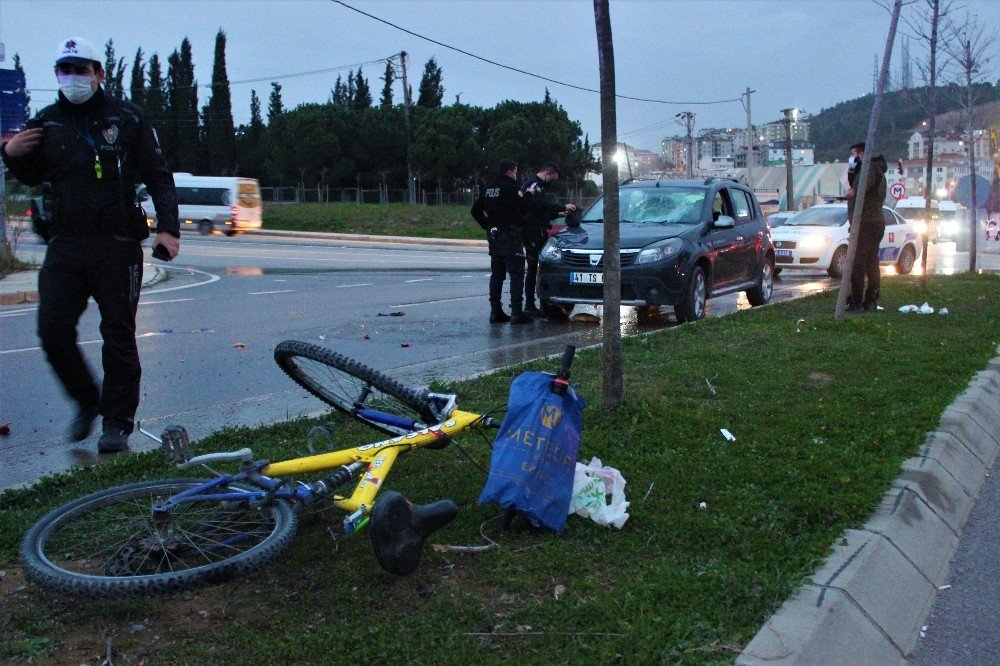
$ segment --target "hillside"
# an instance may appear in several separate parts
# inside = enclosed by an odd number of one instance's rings
[[[863,97],[841,103],[812,116],[810,123],[810,141],[816,145],[815,158],[817,162],[844,161],[851,145],[866,138],[874,97],[870,94]],[[890,162],[906,156],[907,142],[913,131],[928,115],[922,103],[926,98],[928,87],[889,92],[885,95],[876,140],[877,152],[885,155]],[[960,103],[955,93],[943,86],[938,88],[938,128],[945,130],[954,130],[960,114],[948,114],[960,108]],[[981,84],[977,87],[978,103],[983,104],[1000,101],[1000,85]]]

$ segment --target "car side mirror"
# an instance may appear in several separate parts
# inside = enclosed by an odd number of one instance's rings
[[[720,215],[715,221],[713,225],[716,228],[734,228],[736,225],[735,219],[733,217],[725,215]]]

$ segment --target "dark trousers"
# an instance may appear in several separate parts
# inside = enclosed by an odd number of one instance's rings
[[[139,400],[141,371],[135,335],[135,321],[142,276],[142,248],[135,240],[120,240],[114,236],[61,237],[51,240],[39,277],[38,335],[47,358],[67,393],[81,408],[98,409],[105,423],[120,427],[131,433]],[[100,331],[103,339],[102,360],[104,373],[103,388],[99,389],[77,343],[77,325],[90,297],[94,297],[101,315]]]
[[[491,270],[489,286],[489,298],[491,309],[500,311],[502,302],[502,289],[505,278],[509,275],[510,283],[511,309],[521,310],[525,275],[525,258],[523,254],[512,254],[498,255],[490,254]]]
[[[540,252],[548,240],[548,235],[545,229],[529,232],[525,234],[524,242],[526,262],[525,285],[525,301],[526,305],[530,305],[534,304],[536,293],[536,286]]]
[[[878,253],[881,236],[867,235],[863,234],[859,239],[851,274],[851,293],[847,301],[848,307],[855,307],[874,308],[878,300],[880,288],[880,271]]]

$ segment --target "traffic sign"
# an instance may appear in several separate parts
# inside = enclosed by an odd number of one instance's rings
[[[896,201],[903,199],[905,196],[905,186],[901,183],[894,183],[890,188],[889,192],[893,199],[898,200]]]

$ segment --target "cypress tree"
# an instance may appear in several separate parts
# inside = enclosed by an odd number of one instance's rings
[[[180,51],[175,50],[168,59],[167,85],[168,91],[166,114],[172,140],[173,158],[173,167],[175,171],[195,172],[199,170],[201,152],[200,148],[198,104],[197,99],[197,83],[194,78],[194,69],[190,41],[185,37],[182,42]]]
[[[141,47],[137,49],[132,67],[129,100],[140,106],[144,106],[145,100],[145,69],[146,65],[143,61],[143,53]]]
[[[372,104],[372,98],[370,88],[367,81],[363,76],[360,67],[355,78],[355,93],[352,108],[358,110],[371,108]]]
[[[395,76],[391,61],[386,62],[385,74],[381,78],[384,82],[384,84],[381,95],[379,107],[383,110],[390,110],[393,105],[393,95],[392,86]]]
[[[25,88],[24,92],[25,100],[25,120],[30,119],[30,96],[28,93],[27,79],[25,77]],[[19,54],[15,53],[13,57],[13,69],[24,74],[23,68]]]
[[[442,80],[442,70],[437,64],[435,59],[432,56],[427,62],[419,86],[419,96],[417,102],[417,106],[428,108],[438,108],[442,106],[444,91]]]
[[[277,82],[271,82],[272,90],[269,97],[269,106],[267,120],[269,126],[273,124],[276,118],[284,113],[283,104],[281,94],[281,85]]]
[[[235,172],[235,128],[232,112],[230,91],[227,73],[225,56],[226,38],[224,31],[220,29],[216,37],[211,93],[204,118],[209,173],[215,175],[228,175]]]
[[[104,88],[107,95],[112,98],[119,99],[124,99],[124,89],[123,85],[124,69],[124,58],[116,59],[116,57],[112,39],[109,39],[105,46],[106,61],[104,66],[105,72]]]

